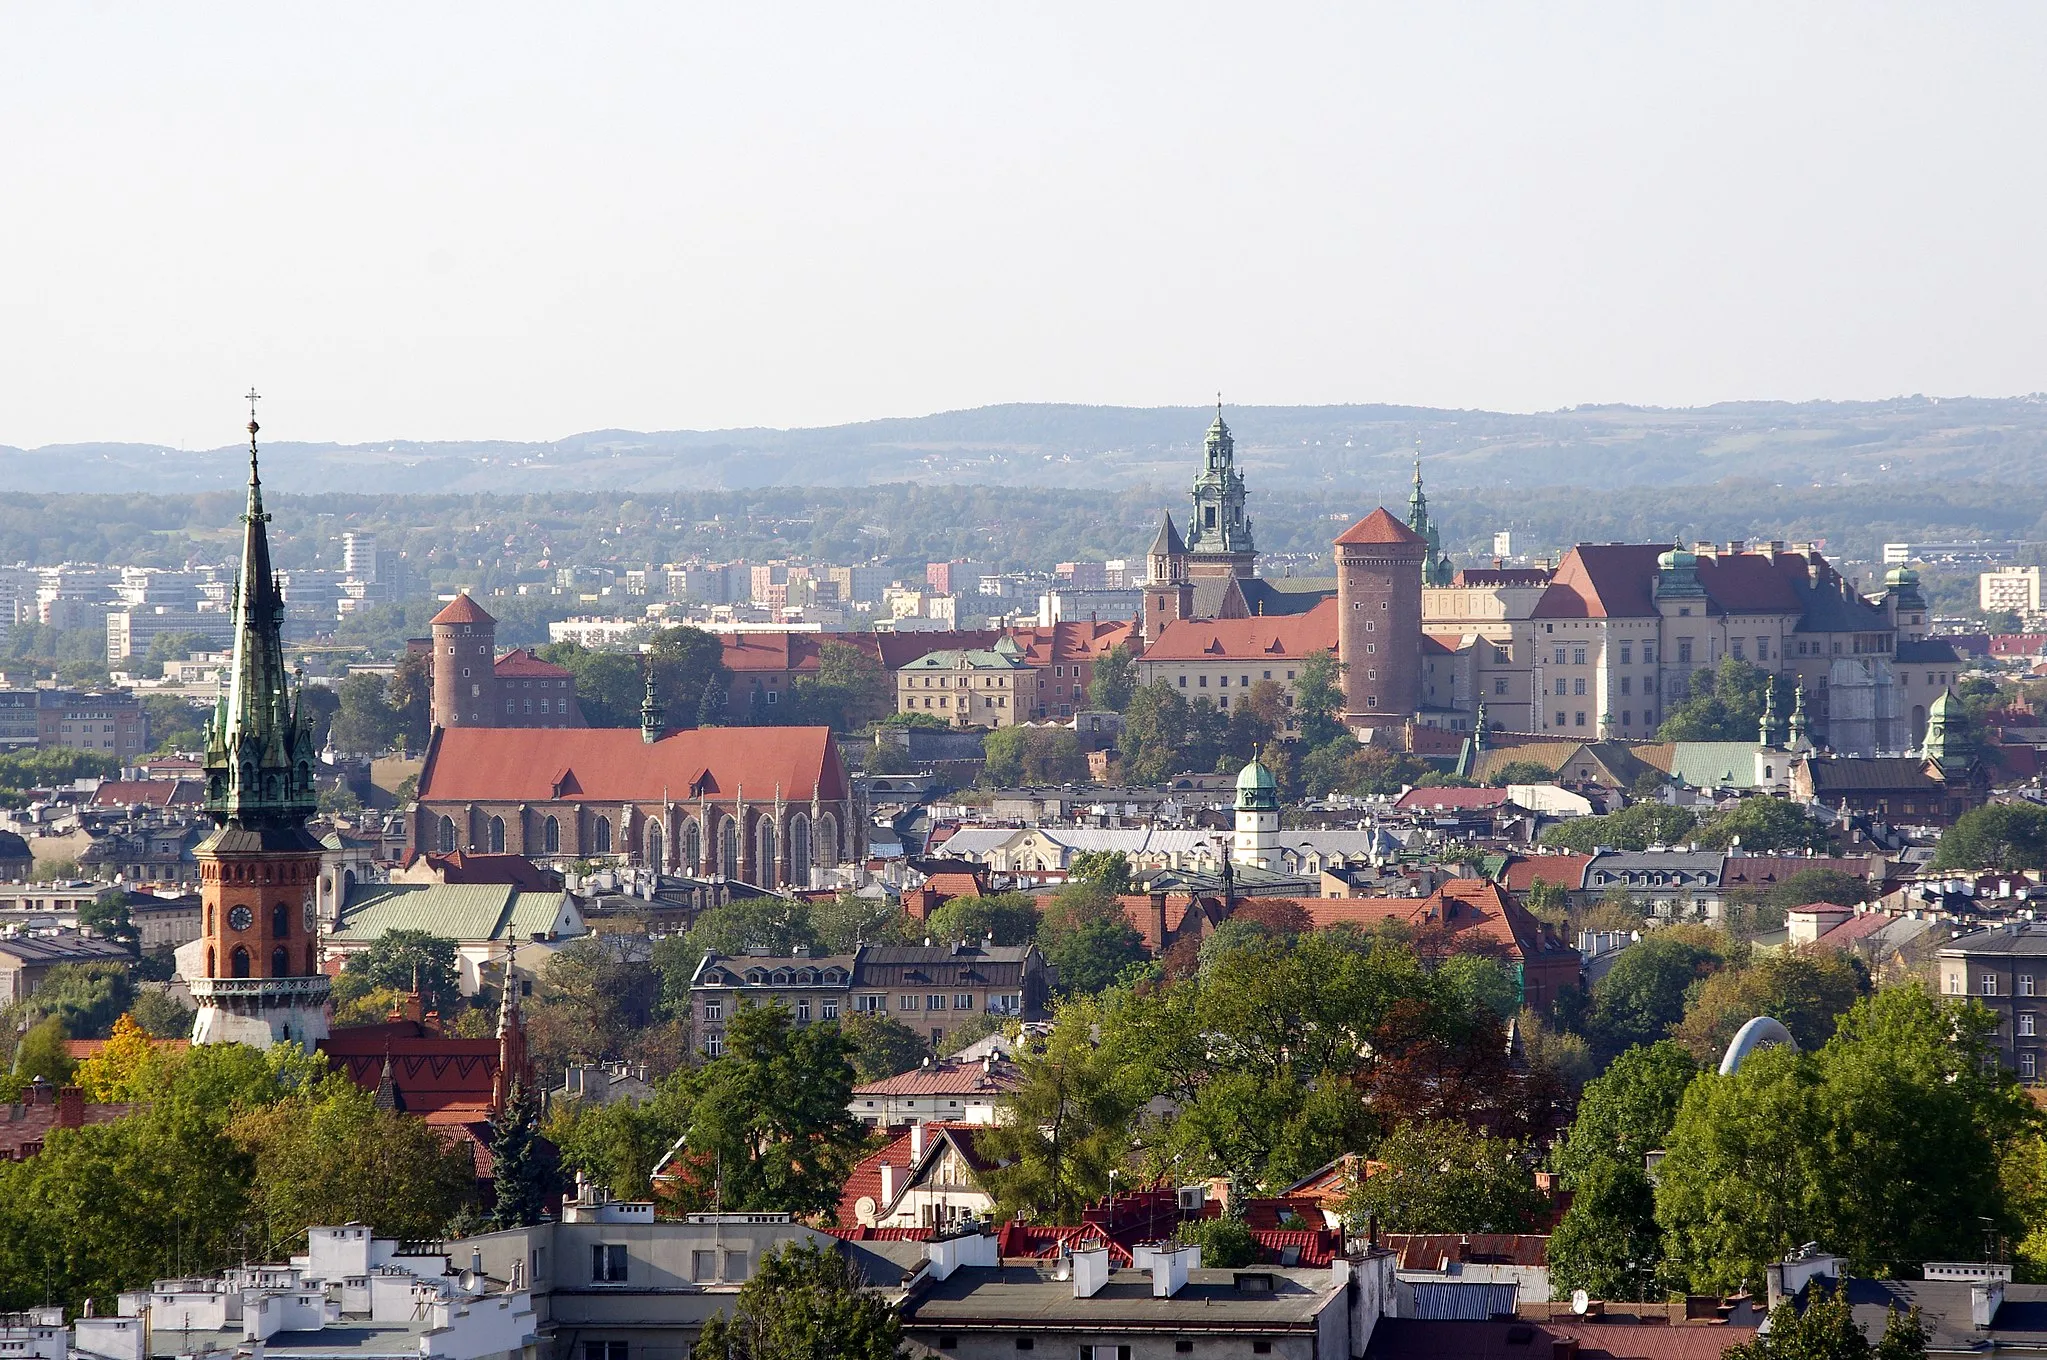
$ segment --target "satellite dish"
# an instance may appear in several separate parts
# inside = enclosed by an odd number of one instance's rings
[[[1587,1313],[1590,1301],[1587,1291],[1581,1288],[1574,1291],[1571,1300],[1572,1311],[1576,1314],[1582,1316]]]

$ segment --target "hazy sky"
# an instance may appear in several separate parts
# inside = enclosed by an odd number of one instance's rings
[[[0,444],[115,439],[210,447],[236,439],[242,390],[262,388],[266,431],[277,439],[548,438],[588,429],[821,424],[1022,399],[1131,404],[1378,401],[1528,410],[1585,402],[2020,393],[2047,389],[2047,5],[2029,4],[1195,5],[62,4],[0,5]]]

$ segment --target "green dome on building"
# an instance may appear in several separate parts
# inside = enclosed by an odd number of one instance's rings
[[[1236,807],[1240,810],[1270,810],[1278,807],[1278,790],[1273,774],[1259,761],[1254,759],[1243,768],[1236,781]]]

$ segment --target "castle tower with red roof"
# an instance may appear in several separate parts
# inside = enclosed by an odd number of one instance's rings
[[[1346,721],[1354,728],[1395,728],[1420,710],[1422,695],[1421,590],[1429,543],[1381,506],[1336,539],[1339,657],[1345,667]]]
[[[431,724],[433,728],[496,726],[499,707],[494,645],[496,620],[465,592],[440,611],[430,622],[433,651],[431,702]]]
[[[297,1042],[309,1050],[327,1034],[328,979],[318,968],[315,909],[322,849],[304,825],[315,809],[315,751],[310,713],[288,679],[281,635],[285,606],[272,570],[257,462],[254,406],[248,427],[251,453],[242,560],[233,596],[234,647],[231,677],[206,728],[206,810],[216,827],[193,851],[200,868],[205,971],[190,984],[199,1006],[192,1037],[195,1043],[242,1042],[264,1048],[279,1042]]]

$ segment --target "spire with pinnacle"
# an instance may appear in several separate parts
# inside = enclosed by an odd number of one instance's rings
[[[1759,723],[1759,742],[1763,747],[1776,747],[1780,745],[1783,737],[1783,725],[1779,717],[1776,700],[1776,685],[1773,679],[1766,687],[1765,706]]]
[[[1206,433],[1203,468],[1192,486],[1193,514],[1186,539],[1187,550],[1196,555],[1233,556],[1254,554],[1251,520],[1245,512],[1245,480],[1234,464],[1234,439],[1222,415],[1221,399],[1218,394],[1216,418]]]
[[[658,697],[653,659],[650,653],[646,658],[644,666],[645,684],[641,715],[641,727],[643,742],[651,745],[661,737],[664,729],[664,710]]]
[[[1446,586],[1452,583],[1454,571],[1447,557],[1442,553],[1440,531],[1430,518],[1423,486],[1421,444],[1418,437],[1415,443],[1413,485],[1409,501],[1408,527],[1427,541],[1427,556],[1424,563],[1424,584],[1431,586]]]
[[[281,633],[285,607],[271,565],[258,463],[255,391],[250,391],[250,467],[241,564],[232,599],[234,626],[233,661],[228,688],[218,700],[206,733],[207,810],[218,826],[233,822],[245,829],[299,829],[315,809],[312,725],[299,694],[289,687]]]

